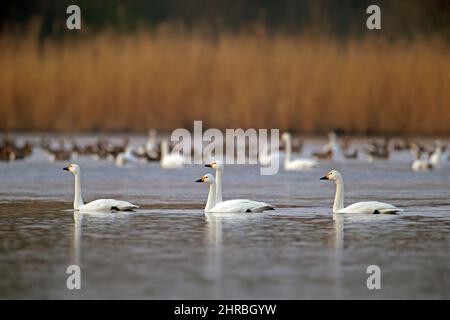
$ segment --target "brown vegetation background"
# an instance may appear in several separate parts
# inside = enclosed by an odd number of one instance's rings
[[[68,31],[65,27],[65,7],[69,2],[37,1],[33,4],[20,0],[18,4],[8,4],[0,15],[0,131],[28,130],[73,131],[111,130],[144,131],[150,128],[169,130],[180,127],[191,128],[194,120],[204,120],[204,127],[233,128],[280,128],[305,133],[323,133],[336,128],[352,133],[405,134],[450,134],[450,40],[449,5],[447,1],[382,1],[383,31],[368,31],[365,27],[365,3],[352,1],[315,1],[299,0],[246,2],[177,0],[148,2],[144,1],[80,2],[82,9],[82,31]]]
[[[47,41],[41,46],[33,33],[18,40],[4,35],[0,35],[0,129],[8,130],[144,130],[150,127],[165,129],[191,126],[193,120],[205,120],[205,126],[218,127],[278,127],[308,133],[322,132],[338,128],[352,132],[450,134],[450,52],[448,44],[439,41],[425,40],[406,43],[364,40],[354,40],[341,44],[331,39],[314,39],[306,36],[222,35],[213,41],[193,33],[176,36],[145,32],[120,36],[105,32],[88,39],[62,42]]]

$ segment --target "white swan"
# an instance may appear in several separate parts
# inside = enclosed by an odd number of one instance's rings
[[[205,208],[205,213],[234,213],[257,212],[262,212],[268,210],[275,210],[272,206],[266,203],[244,199],[239,199],[223,201],[222,198],[222,179],[223,165],[216,161],[215,161],[205,167],[210,167],[216,170],[216,179],[210,174],[202,176],[197,182],[204,182],[208,183],[210,187],[207,204]]]
[[[430,158],[430,162],[434,168],[439,168],[441,165],[445,160],[447,156],[447,151],[444,152],[443,147],[441,141],[437,140],[435,144],[436,146],[435,151],[431,154]]]
[[[115,200],[113,199],[100,199],[84,204],[81,193],[80,176],[81,171],[79,166],[76,164],[72,164],[62,169],[70,172],[74,175],[75,179],[75,191],[74,202],[73,206],[75,211],[82,211],[86,212],[95,211],[129,211],[139,207],[126,201]]]
[[[426,171],[430,170],[434,168],[432,163],[429,160],[425,159],[415,159],[411,165],[411,169],[414,171]]]
[[[319,179],[324,180],[334,180],[336,183],[336,193],[333,208],[333,213],[348,213],[371,214],[394,214],[403,210],[396,207],[390,204],[375,201],[361,202],[355,203],[344,208],[344,187],[342,175],[336,170],[332,170],[324,176]]]
[[[145,150],[148,154],[157,153],[158,151],[157,138],[157,134],[156,130],[152,129],[149,129],[148,134],[148,138],[146,143],[145,144]]]
[[[259,165],[268,166],[274,162],[279,162],[279,160],[280,156],[278,152],[274,150],[270,150],[270,153],[267,144],[264,144],[261,151],[258,156]]]
[[[286,149],[284,161],[284,169],[287,170],[302,170],[315,168],[317,165],[317,161],[309,159],[299,159],[291,160],[291,136],[288,132],[284,133],[283,134],[281,139],[285,141]]]
[[[328,135],[328,139],[329,139],[328,143],[324,146],[324,151],[326,151],[331,150],[334,158],[342,159],[342,155],[341,146],[338,140],[337,134],[333,132],[330,132]]]
[[[138,163],[138,159],[133,155],[133,150],[131,146],[127,146],[124,152],[119,153],[116,157],[115,162],[116,166],[121,167],[122,167],[128,164],[133,164]]]
[[[173,153],[169,153],[169,146],[167,140],[163,140],[161,143],[161,158],[160,163],[161,167],[166,169],[173,168],[179,168],[183,167],[184,163],[184,158],[179,154]]]
[[[425,158],[421,158],[421,151],[418,145],[417,144],[413,144],[411,148],[412,153],[415,155],[415,159],[412,163],[410,168],[414,171],[426,171],[434,169],[434,166],[429,157]]]

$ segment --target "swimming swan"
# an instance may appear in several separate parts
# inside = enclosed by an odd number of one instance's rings
[[[134,156],[132,147],[131,146],[127,146],[124,152],[121,152],[116,156],[115,161],[116,166],[121,167],[125,166],[125,165],[138,163],[138,159]]]
[[[266,203],[244,199],[239,199],[223,201],[222,198],[222,179],[223,165],[215,161],[210,164],[206,165],[206,167],[210,167],[216,170],[216,179],[213,175],[209,174],[203,176],[196,182],[206,182],[209,186],[210,190],[209,191],[208,200],[205,209],[205,213],[234,213],[257,212],[262,212],[268,210],[275,210],[272,206]]]
[[[412,163],[410,168],[414,171],[426,171],[434,169],[434,166],[427,154],[425,159],[420,157],[423,152],[420,147],[420,146],[414,143],[411,147],[411,152],[415,155],[415,159]]]
[[[267,144],[264,144],[261,151],[258,156],[258,160],[260,164],[261,165],[265,166],[269,166],[272,162],[277,162],[278,164],[280,156],[278,152],[274,150],[269,150]]]
[[[441,142],[442,141],[437,140],[435,144],[436,146],[435,150],[430,156],[430,161],[431,165],[435,168],[439,168],[444,161],[445,163],[445,159],[447,156],[447,150],[444,151],[444,148]]]
[[[62,169],[70,172],[74,175],[75,179],[75,186],[74,209],[76,211],[83,211],[87,212],[92,211],[130,211],[139,207],[137,206],[125,201],[116,200],[112,199],[99,199],[86,204],[84,204],[81,193],[80,176],[80,167],[76,164],[72,164]]]
[[[161,167],[166,169],[175,168],[179,168],[183,167],[184,163],[184,159],[180,154],[172,153],[169,152],[169,146],[167,140],[163,140],[161,143],[161,156],[160,163]]]
[[[315,168],[317,166],[317,162],[315,160],[307,159],[299,159],[291,160],[291,136],[290,134],[286,132],[287,133],[283,133],[282,138],[285,142],[286,146],[286,151],[284,161],[284,169],[287,170],[302,170]]]
[[[411,165],[411,169],[414,171],[425,171],[432,170],[434,167],[432,163],[427,159],[415,159]]]
[[[361,202],[355,203],[351,205],[344,208],[344,187],[342,175],[336,170],[332,170],[324,176],[319,179],[322,180],[334,180],[336,183],[336,193],[333,208],[333,213],[349,213],[372,214],[394,214],[403,210],[396,207],[390,204],[375,201]]]

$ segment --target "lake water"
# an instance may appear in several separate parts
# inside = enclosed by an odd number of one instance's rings
[[[427,298],[450,298],[450,169],[448,164],[436,171],[415,173],[410,170],[409,155],[395,155],[392,160],[369,162],[363,159],[338,163],[323,160],[317,169],[303,172],[286,172],[282,170],[276,176],[260,176],[258,166],[226,166],[224,174],[224,199],[246,198],[268,202],[276,207],[275,211],[257,214],[204,215],[203,210],[208,192],[207,186],[193,182],[203,174],[212,171],[199,165],[188,166],[183,169],[163,170],[156,164],[139,164],[126,168],[118,168],[111,162],[80,158],[72,161],[82,166],[82,190],[85,201],[109,197],[130,201],[141,206],[135,213],[99,214],[76,214],[71,210],[73,198],[73,176],[62,169],[68,162],[50,162],[38,149],[31,159],[13,163],[0,163],[0,298],[77,299],[105,298],[122,299],[287,299],[321,298],[326,299]],[[344,177],[346,189],[346,204],[366,200],[386,201],[402,208],[406,211],[399,215],[344,215],[333,217],[331,210],[335,189],[333,182],[318,179],[332,168],[340,170]],[[82,274],[82,290],[66,289],[66,267],[73,264],[80,265]],[[366,285],[368,265],[378,265],[381,270],[381,290],[369,290]]]

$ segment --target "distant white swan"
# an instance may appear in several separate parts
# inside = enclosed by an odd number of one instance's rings
[[[411,148],[412,153],[415,155],[415,159],[412,163],[410,168],[414,171],[426,171],[434,169],[434,165],[433,164],[430,160],[430,156],[429,158],[427,154],[425,158],[421,157],[421,151],[417,144],[413,144]]]
[[[149,129],[148,134],[148,138],[146,143],[145,144],[145,150],[148,154],[157,153],[158,151],[157,138],[157,134],[156,130],[152,129]]]
[[[434,168],[432,163],[427,159],[415,159],[411,165],[411,169],[414,171],[426,171],[431,170]]]
[[[173,153],[169,153],[169,146],[167,140],[163,140],[161,143],[161,158],[160,163],[161,167],[166,169],[173,168],[179,168],[183,167],[184,163],[184,158],[179,154]]]
[[[337,134],[334,132],[330,132],[328,135],[328,139],[329,139],[328,143],[324,146],[324,151],[326,151],[331,150],[333,154],[334,159],[342,159],[342,155],[341,146],[338,140]]]
[[[317,161],[310,159],[297,159],[291,160],[291,152],[292,148],[291,143],[291,136],[288,132],[284,133],[283,134],[281,139],[285,141],[286,149],[284,161],[284,169],[287,170],[305,170],[315,168],[317,165]]]
[[[319,179],[324,180],[334,180],[336,183],[336,193],[333,208],[333,213],[348,213],[371,214],[394,214],[403,210],[396,207],[390,204],[375,201],[361,202],[355,203],[349,206],[344,207],[344,187],[342,175],[336,170],[332,170],[324,176]]]
[[[264,144],[261,151],[258,156],[258,160],[260,164],[264,166],[268,166],[274,162],[278,163],[279,159],[280,156],[278,152],[274,150],[269,150],[267,144]]]
[[[138,163],[138,159],[133,155],[133,150],[131,146],[127,146],[125,149],[125,151],[120,153],[116,156],[115,163],[119,168],[128,164],[133,164]]]
[[[436,147],[435,151],[431,154],[430,158],[430,162],[434,168],[439,168],[448,156],[447,151],[448,151],[447,149],[444,153],[443,147],[441,141],[437,140],[435,144],[437,146]]]
[[[81,193],[80,176],[81,171],[79,166],[76,164],[72,164],[62,169],[70,172],[74,175],[75,179],[75,188],[74,205],[73,203],[74,210],[87,212],[94,211],[129,211],[139,207],[126,201],[115,200],[113,199],[100,199],[84,204]]]
[[[275,210],[272,206],[266,203],[244,199],[239,199],[223,201],[222,198],[222,179],[223,165],[215,161],[205,166],[216,169],[216,180],[213,175],[209,174],[203,176],[196,182],[206,182],[209,186],[209,191],[208,200],[205,209],[205,213],[234,213],[257,212],[262,212],[268,210]]]

